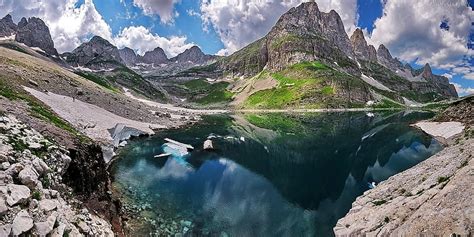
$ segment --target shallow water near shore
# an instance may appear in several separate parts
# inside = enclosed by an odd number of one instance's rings
[[[442,149],[437,141],[409,125],[417,121],[430,118],[433,114],[421,112],[379,112],[367,114],[363,112],[344,112],[340,113],[275,114],[247,114],[227,116],[221,115],[207,116],[199,123],[187,128],[164,131],[153,137],[132,140],[120,153],[112,168],[115,191],[121,195],[125,210],[130,214],[134,235],[163,235],[179,233],[192,236],[332,236],[332,229],[338,220],[348,212],[353,201],[371,186],[419,163]],[[192,145],[197,149],[184,156],[174,154],[167,158],[153,158],[163,152],[164,137]],[[202,144],[208,137],[212,138],[216,151],[210,152],[202,151]]]

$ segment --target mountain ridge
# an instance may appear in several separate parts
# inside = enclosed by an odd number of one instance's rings
[[[304,78],[303,74],[317,78],[323,76],[327,78],[312,90],[329,89],[335,93],[325,96],[337,100],[347,100],[344,104],[352,104],[354,97],[359,105],[374,100],[380,102],[387,99],[403,105],[407,99],[419,102],[426,102],[457,97],[457,92],[446,77],[433,74],[430,66],[426,64],[423,69],[415,70],[411,66],[403,65],[398,59],[393,57],[388,49],[382,44],[376,49],[373,45],[368,45],[362,30],[357,28],[349,38],[341,18],[336,11],[321,12],[316,2],[305,2],[283,14],[267,35],[227,57],[220,57],[204,54],[198,46],[194,46],[171,58],[159,47],[147,52],[143,56],[136,54],[134,50],[127,47],[120,49],[101,37],[95,36],[72,51],[61,55],[68,64],[78,71],[114,71],[125,68],[131,69],[152,81],[155,74],[172,82],[176,77],[188,80],[210,77],[214,80],[227,80],[235,77],[228,90],[239,88],[239,80],[247,80],[267,71],[271,75],[285,71],[291,79]],[[38,18],[22,19],[18,24],[16,32],[20,32],[24,28],[29,35],[38,28],[40,37],[51,39],[48,27]],[[7,15],[0,22],[0,34],[7,34],[16,26],[11,20],[11,16]],[[41,45],[41,49],[53,55],[57,54],[52,41],[47,40],[46,44]],[[14,36],[20,41],[32,42],[30,47],[36,47],[37,43],[20,34]],[[314,72],[318,67],[310,65],[320,65],[331,70],[323,74]],[[387,92],[379,91],[380,88],[387,88]],[[356,83],[356,87],[350,87],[350,83]],[[298,104],[291,103],[287,106],[298,106]],[[302,68],[293,65],[307,65]],[[310,96],[320,97],[312,92]],[[251,91],[249,96],[259,91]],[[303,90],[297,93],[305,94]],[[270,82],[275,79],[267,78]],[[236,96],[241,92],[235,91]]]
[[[295,64],[303,62],[319,61],[340,72],[349,74],[358,78],[367,78],[371,80],[364,80],[373,90],[372,79],[386,86],[396,94],[392,93],[389,98],[402,104],[406,101],[403,97],[420,102],[427,102],[431,100],[454,98],[458,96],[454,86],[450,84],[448,79],[442,76],[435,75],[431,72],[424,73],[421,77],[413,74],[413,68],[404,66],[400,61],[392,56],[390,52],[382,43],[376,51],[374,46],[368,45],[362,30],[356,29],[350,39],[344,29],[344,25],[337,12],[332,11],[328,13],[320,12],[316,2],[307,2],[291,9],[281,17],[273,28],[267,35],[220,61],[216,66],[222,70],[222,74],[237,77],[251,78],[265,70],[275,73],[290,67]],[[373,93],[372,97],[381,97],[380,92]],[[424,95],[417,95],[417,91]]]

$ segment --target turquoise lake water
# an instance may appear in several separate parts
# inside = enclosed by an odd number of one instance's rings
[[[338,219],[346,214],[357,197],[370,188],[372,181],[376,184],[419,163],[442,149],[441,145],[429,136],[409,125],[414,122],[430,118],[433,114],[418,112],[388,112],[372,113],[346,112],[341,113],[285,114],[253,114],[207,117],[199,123],[184,129],[164,131],[153,137],[133,139],[120,153],[120,157],[113,166],[114,186],[122,195],[126,207],[131,207],[136,222],[142,224],[136,229],[135,235],[155,234],[159,235],[180,233],[187,236],[333,236],[332,230]],[[192,145],[197,149],[183,156],[177,153],[167,158],[153,158],[166,148],[164,138],[169,138]],[[202,151],[203,142],[210,136],[217,150],[213,152]]]

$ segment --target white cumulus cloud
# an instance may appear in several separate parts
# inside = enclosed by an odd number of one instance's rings
[[[38,17],[44,20],[50,30],[55,46],[59,52],[71,51],[84,42],[88,40],[94,35],[101,36],[119,47],[129,47],[135,49],[139,54],[143,54],[147,51],[152,50],[157,47],[163,48],[168,56],[174,56],[193,46],[193,44],[187,42],[187,38],[183,36],[174,36],[167,38],[152,33],[143,26],[133,26],[124,28],[118,35],[114,36],[110,27],[97,10],[92,0],[85,0],[83,4],[77,6],[78,0],[59,1],[55,0],[0,0],[0,16],[11,14],[15,21],[19,21],[21,17]]]
[[[133,0],[133,4],[138,7],[141,8],[146,15],[159,15],[162,23],[171,23],[174,21],[174,17],[178,16],[176,11],[175,13],[174,10],[174,5],[180,2],[180,0]]]
[[[22,17],[39,17],[48,25],[56,48],[61,52],[70,51],[76,47],[91,35],[98,35],[109,40],[112,38],[111,28],[97,11],[92,0],[85,0],[81,7],[76,7],[78,0],[59,1],[55,0],[2,0],[0,3],[0,15],[11,14],[13,18],[17,21]]]
[[[383,16],[375,21],[375,28],[372,33],[370,41],[380,44],[384,44],[390,49],[392,54],[405,61],[415,61],[420,65],[429,63],[436,67],[441,68],[449,69],[454,67],[461,62],[464,56],[474,54],[467,46],[469,33],[471,29],[471,22],[474,22],[474,13],[467,3],[467,0],[419,0],[415,1],[409,0],[388,0],[384,2]],[[449,29],[439,27],[444,21],[449,27]]]
[[[131,48],[137,51],[137,53],[143,55],[146,51],[150,51],[157,47],[162,48],[169,57],[173,57],[187,49],[195,45],[187,42],[187,38],[183,36],[173,36],[169,38],[162,37],[149,31],[148,29],[142,26],[132,26],[123,29],[114,39],[116,46],[120,48],[127,47]]]
[[[269,32],[272,26],[276,23],[280,16],[291,8],[300,4],[302,0],[287,0],[283,1],[277,0],[203,0],[201,3],[201,17],[206,27],[214,27],[224,45],[224,49],[219,52],[219,54],[229,54],[262,37]],[[316,0],[321,11],[328,12],[333,9],[339,13],[346,27],[346,31],[351,33],[354,29],[357,21],[357,0]]]
[[[455,86],[456,90],[458,93],[458,94],[462,96],[474,94],[474,88],[468,87],[464,87],[461,85],[457,83],[450,83],[453,84]]]

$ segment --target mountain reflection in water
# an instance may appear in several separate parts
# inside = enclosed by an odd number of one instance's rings
[[[362,113],[347,113],[290,114],[253,114],[206,117],[201,123],[185,129],[165,131],[154,137],[133,140],[121,153],[113,169],[115,184],[132,203],[149,205],[152,214],[171,220],[188,220],[193,223],[187,233],[193,235],[220,235],[224,233],[233,236],[325,236],[333,234],[332,229],[338,220],[348,212],[353,201],[367,189],[372,182],[378,183],[420,162],[442,149],[439,143],[420,131],[409,126],[413,122],[431,117],[429,113],[410,112],[392,113],[376,113],[374,118]],[[163,138],[167,137],[202,148],[203,141],[210,135],[214,137],[213,141],[218,150],[214,152],[194,151],[186,157],[152,158],[162,152]],[[144,232],[164,228],[158,224],[152,225],[145,224]]]

